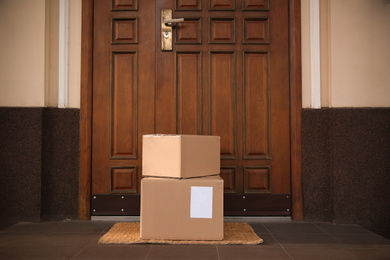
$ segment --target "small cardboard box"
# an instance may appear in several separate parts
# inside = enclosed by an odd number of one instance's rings
[[[160,239],[183,240],[223,240],[223,179],[219,176],[208,176],[199,178],[183,179],[161,178],[148,177],[141,179],[141,205],[140,228],[140,237],[143,239]]]
[[[143,135],[142,163],[142,176],[157,177],[186,178],[215,175],[220,173],[220,136],[191,135]]]

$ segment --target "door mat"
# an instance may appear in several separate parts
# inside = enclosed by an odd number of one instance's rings
[[[227,245],[250,245],[259,244],[263,243],[263,239],[259,238],[248,223],[224,223],[224,239],[220,241],[213,240],[213,241],[185,240],[177,240],[143,239],[140,238],[140,222],[134,223],[118,223],[113,226],[104,236],[99,239],[99,244],[139,244],[144,243],[167,244],[204,244]]]

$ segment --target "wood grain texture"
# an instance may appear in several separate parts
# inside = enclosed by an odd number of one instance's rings
[[[81,71],[81,79],[80,86],[81,84],[80,103],[80,162],[79,185],[79,220],[86,220],[90,219],[91,181],[91,170],[92,162],[91,158],[92,124],[92,65],[93,27],[93,0],[82,0],[82,20]]]
[[[300,0],[290,0],[289,9],[289,26],[290,36],[289,40],[290,52],[290,102],[291,140],[291,173],[292,203],[292,216],[294,220],[303,220],[303,204],[302,181],[302,99],[301,58],[301,4]]]
[[[220,174],[224,181],[224,191],[229,193],[233,193],[237,192],[236,177],[237,179],[236,172],[236,167],[234,166],[224,166],[220,168],[222,169],[221,170]]]
[[[269,86],[268,82],[269,64],[268,52],[244,52],[243,55],[244,84],[243,88],[244,92],[244,104],[245,108],[244,113],[244,158],[251,158],[256,159],[269,157],[269,137],[270,139],[269,130],[269,106],[270,102],[269,97]]]
[[[137,155],[137,105],[138,101],[137,90],[137,80],[138,76],[137,63],[137,52],[112,52],[111,69],[111,114],[111,157],[119,158],[136,159]]]
[[[221,158],[227,158],[234,159],[236,156],[236,99],[236,61],[234,52],[210,52],[210,91],[211,95],[210,102],[211,102],[210,109],[210,135],[216,135],[221,137]]]
[[[202,43],[201,32],[201,25],[202,21],[201,18],[186,18],[184,22],[179,23],[176,28],[176,40],[175,44],[200,44]]]
[[[269,0],[243,0],[243,10],[253,11],[254,10],[268,10],[269,6]]]
[[[142,135],[155,133],[155,57],[154,53],[155,47],[155,26],[154,3],[150,1],[139,3],[142,8],[128,12],[117,12],[110,9],[111,1],[94,1],[94,43],[93,56],[94,60],[93,75],[94,86],[93,97],[93,133],[92,140],[94,148],[92,152],[92,194],[112,194],[112,181],[117,182],[116,193],[119,188],[124,193],[137,193],[142,174],[141,162]],[[121,21],[138,21],[138,42],[123,42],[119,44],[112,43],[112,34],[116,27],[112,25],[112,17]],[[138,169],[125,178],[116,174],[113,179],[111,172],[112,167],[133,168]],[[122,28],[122,35],[133,35],[134,31],[133,27],[126,26]],[[132,185],[125,184],[131,174]]]
[[[247,192],[254,193],[252,192],[261,193],[269,193],[270,191],[269,178],[270,180],[270,167],[245,167],[244,171],[245,177],[247,181],[244,183],[246,184],[245,191]]]
[[[201,8],[202,0],[175,0],[175,10],[187,10],[185,11],[192,10],[201,10]]]
[[[252,44],[269,44],[269,19],[267,18],[244,18],[243,21],[243,32],[244,34],[243,39],[243,43]]]
[[[210,0],[209,5],[209,10],[234,10],[235,8],[235,4],[236,0]]]
[[[220,43],[229,43],[234,44],[235,42],[235,33],[236,29],[235,20],[234,18],[210,18],[209,23],[209,28],[210,26],[209,33],[209,43],[217,44]]]
[[[124,166],[126,167],[111,167],[111,192],[114,193],[137,193],[138,186],[137,185],[137,168],[135,167],[128,167]]]
[[[133,10],[137,10],[138,6],[138,0],[112,0],[112,10],[122,11]]]
[[[202,104],[201,91],[201,81],[202,77],[201,72],[201,64],[202,60],[200,52],[176,52],[176,63],[175,70],[176,74],[175,81],[176,113],[176,132],[180,134],[194,134],[192,135],[200,134],[202,122],[201,109]]]
[[[113,18],[112,21],[112,43],[115,44],[133,44],[138,42],[138,22],[137,18]]]
[[[156,2],[155,13],[139,12],[139,44],[119,45],[112,47],[99,34],[95,35],[96,49],[100,45],[104,51],[137,51],[139,55],[138,70],[144,72],[139,74],[140,87],[138,94],[138,117],[143,119],[138,121],[138,143],[141,143],[142,134],[187,132],[205,134],[213,132],[229,136],[223,147],[226,156],[221,162],[222,167],[235,167],[234,182],[230,174],[226,174],[230,190],[234,187],[237,192],[244,192],[244,167],[255,167],[272,166],[273,170],[270,179],[270,190],[276,194],[288,194],[298,187],[297,195],[299,199],[300,180],[293,182],[299,171],[300,158],[295,152],[300,149],[299,136],[300,105],[300,85],[299,81],[300,65],[299,55],[290,52],[297,51],[296,35],[292,30],[300,30],[296,25],[292,26],[292,10],[299,16],[300,1],[287,0],[267,1],[236,1],[231,2],[239,9],[257,5],[253,10],[260,16],[247,15],[251,12],[211,11],[207,0],[202,4],[197,1],[176,1],[176,8],[185,2],[193,7],[176,15],[202,20],[198,38],[209,39],[209,12],[216,15],[212,17],[235,21],[235,28],[243,28],[245,19],[262,18],[275,15],[279,17],[269,24],[269,44],[243,44],[244,34],[241,29],[235,31],[236,47],[232,44],[208,44],[207,39],[199,44],[178,44],[174,46],[174,52],[159,52],[159,42],[155,41],[160,25],[160,9],[165,5],[173,5],[174,1],[163,0]],[[264,89],[245,85],[245,80],[261,81],[264,86],[264,78],[259,78],[260,74],[264,75],[264,69],[245,63],[245,53],[269,53],[273,53],[269,57],[267,85],[271,88],[268,94],[272,102],[261,105],[264,98]],[[110,93],[106,90],[94,92],[90,90],[88,99],[97,98],[99,107],[105,109],[110,108],[110,102],[103,98]],[[135,166],[141,163],[139,156],[138,159],[105,161],[102,165],[107,171],[110,166]],[[95,140],[97,149],[107,147],[108,141],[103,138],[111,133],[98,125],[94,129],[98,136]],[[244,113],[251,115],[249,119],[254,123],[251,135],[254,141],[244,142],[245,122]],[[82,185],[91,185],[91,165],[88,174],[80,172],[80,199],[87,194]],[[109,112],[94,110],[97,121],[107,125]],[[250,153],[256,155],[268,153],[269,158],[259,158],[245,159],[244,145],[248,145]],[[99,56],[103,53],[96,52],[95,57],[101,60],[96,64],[95,69],[108,63],[109,59]],[[109,182],[109,174],[97,174],[94,182]],[[246,39],[261,39],[265,34],[259,35],[252,27],[253,34]],[[180,36],[182,40],[195,38],[191,35],[197,30],[194,26],[188,35]],[[85,139],[81,138],[80,149],[87,149],[91,158],[91,145],[81,144]],[[263,136],[259,139],[252,133],[262,133],[269,130],[269,139]],[[89,5],[83,14],[93,13],[92,0]],[[108,21],[111,15],[96,13],[94,17],[102,17]],[[149,35],[141,29],[151,25],[153,33]],[[211,77],[223,73],[225,66],[231,72],[223,76]],[[80,169],[85,161],[86,151],[80,157]],[[258,149],[258,142],[267,143],[266,148]],[[264,110],[268,106],[268,121],[264,119]],[[244,66],[249,72],[253,66],[252,76],[245,74]],[[102,29],[108,26],[97,22],[96,27]],[[115,17],[126,18],[121,12],[116,12]],[[92,138],[92,129],[89,125],[88,138]],[[96,78],[94,82],[99,82],[100,73],[95,73]],[[217,100],[227,100],[220,105],[215,105]],[[214,59],[221,56],[230,57],[226,60]],[[83,55],[83,61],[92,53],[90,44],[89,55]],[[154,4],[141,2],[154,9]],[[254,55],[249,58],[258,61],[259,57]],[[217,125],[222,126],[221,130],[212,129]],[[104,76],[103,82],[109,81],[109,76]],[[201,12],[195,9],[201,7],[206,10]],[[103,189],[97,188],[97,192],[107,192]],[[91,38],[93,25],[88,32]],[[298,139],[290,141],[290,135]],[[290,86],[295,93],[290,94]],[[213,120],[209,118],[216,112]],[[142,169],[137,173],[140,178]],[[156,55],[147,55],[156,51]],[[246,106],[245,99],[250,101]],[[194,86],[201,86],[194,90]],[[191,90],[186,88],[191,85]]]

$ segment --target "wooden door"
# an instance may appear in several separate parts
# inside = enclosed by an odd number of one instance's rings
[[[140,181],[142,177],[142,135],[152,133],[221,135],[221,175],[225,182],[225,215],[290,215],[290,170],[289,87],[288,0],[165,0],[151,1],[99,0],[94,2],[93,98],[92,139],[92,215],[139,215]],[[172,9],[174,18],[182,17],[186,20],[173,28],[173,52],[163,52],[160,47],[161,9]]]

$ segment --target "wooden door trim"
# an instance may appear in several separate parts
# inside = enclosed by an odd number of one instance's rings
[[[93,0],[82,0],[82,23],[81,68],[81,80],[80,103],[80,139],[79,184],[79,220],[90,220],[91,200],[91,190],[92,168],[92,92],[93,86],[92,82],[93,70],[93,58],[92,60],[93,52]]]
[[[82,32],[81,75],[80,110],[80,159],[79,182],[79,220],[86,220],[90,219],[91,202],[92,156],[92,93],[93,86],[92,77],[93,62],[92,58],[93,54],[93,0],[82,0]],[[294,220],[303,220],[302,174],[302,168],[301,163],[302,159],[301,128],[302,93],[301,82],[301,7],[300,0],[289,0],[289,39],[290,61],[290,121],[291,173],[292,209],[292,216]]]
[[[291,181],[292,205],[292,218],[295,220],[303,220],[303,201],[302,178],[302,134],[301,136],[302,122],[301,116],[302,108],[302,92],[301,63],[301,0],[289,0],[289,38],[290,60],[290,141]]]

